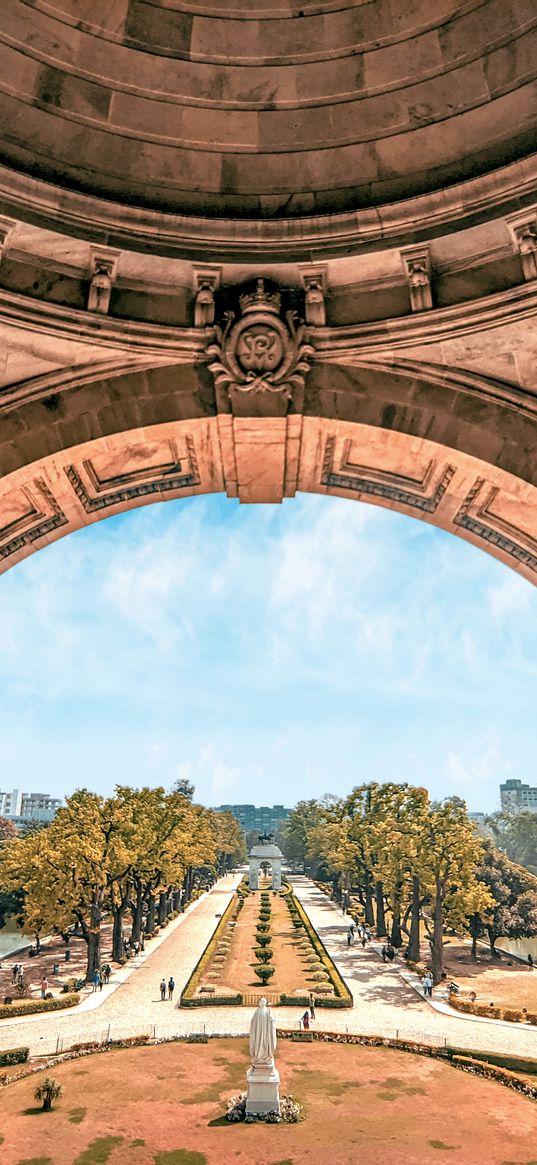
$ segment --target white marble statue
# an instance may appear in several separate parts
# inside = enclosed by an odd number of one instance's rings
[[[252,1064],[253,1068],[262,1067],[274,1068],[274,1054],[277,1040],[276,1031],[276,1024],[265,998],[261,998],[258,1006],[253,1015],[250,1027],[250,1034],[249,1039]]]

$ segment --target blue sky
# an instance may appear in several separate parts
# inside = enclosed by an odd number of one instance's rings
[[[178,776],[188,776],[205,804],[240,801],[294,804],[298,798],[345,792],[362,780],[403,780],[426,785],[436,797],[458,792],[474,810],[496,808],[499,781],[513,775],[535,784],[537,659],[537,590],[480,550],[425,524],[372,506],[332,498],[301,496],[278,507],[243,506],[216,496],[150,506],[97,524],[45,548],[0,578],[1,789],[20,787],[65,795],[82,784],[105,794],[118,782],[170,785]]]

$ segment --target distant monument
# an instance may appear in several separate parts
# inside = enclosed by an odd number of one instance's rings
[[[280,1112],[279,1085],[280,1077],[274,1061],[274,1054],[277,1040],[276,1031],[276,1024],[265,998],[261,998],[252,1018],[249,1038],[251,1061],[251,1066],[247,1073],[248,1090],[246,1104],[246,1113],[265,1113],[275,1111]]]
[[[281,870],[283,855],[279,847],[272,842],[272,834],[259,834],[259,844],[252,847],[249,857],[249,888],[256,891],[259,887],[259,871],[265,862],[272,867],[272,890],[280,890],[282,883],[282,875]]]

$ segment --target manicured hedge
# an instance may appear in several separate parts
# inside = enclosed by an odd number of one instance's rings
[[[0,1018],[8,1018],[43,1012],[55,1011],[76,1006],[80,1001],[80,997],[78,993],[70,993],[57,998],[41,1000],[21,1000],[16,1003],[0,1005]]]
[[[466,1014],[518,1023],[527,1023],[537,1027],[537,1013],[529,1012],[525,1009],[497,1006],[492,1003],[488,1004],[462,999],[457,994],[449,993],[449,1004],[455,1009]]]
[[[207,1006],[211,1004],[224,1005],[236,1005],[242,1002],[242,996],[238,995],[232,996],[223,996],[193,997],[202,974],[212,957],[230,918],[242,904],[237,898],[242,882],[221,917],[215,931],[206,946],[183,990],[180,997],[180,1006]]]
[[[313,949],[318,954],[328,974],[338,1000],[335,1006],[352,1007],[353,1003],[352,996],[344,981],[340,975],[317,932],[314,928],[300,901],[292,893],[288,899],[288,905],[291,910],[293,906],[308,935]],[[318,1001],[320,1006],[330,1006],[328,1002]]]
[[[10,1049],[0,1053],[0,1067],[4,1067],[20,1063],[24,1063],[28,1060],[29,1048],[27,1047],[19,1047],[21,1048]]]

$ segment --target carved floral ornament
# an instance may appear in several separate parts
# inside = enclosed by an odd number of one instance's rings
[[[314,347],[305,340],[305,327],[293,311],[288,311],[283,320],[280,314],[281,296],[279,291],[269,291],[263,279],[258,279],[255,291],[240,295],[241,317],[237,318],[234,312],[226,312],[224,326],[215,326],[216,340],[208,346],[209,368],[214,376],[217,389],[225,389],[231,398],[236,394],[253,396],[276,395],[289,401],[302,392]]]

